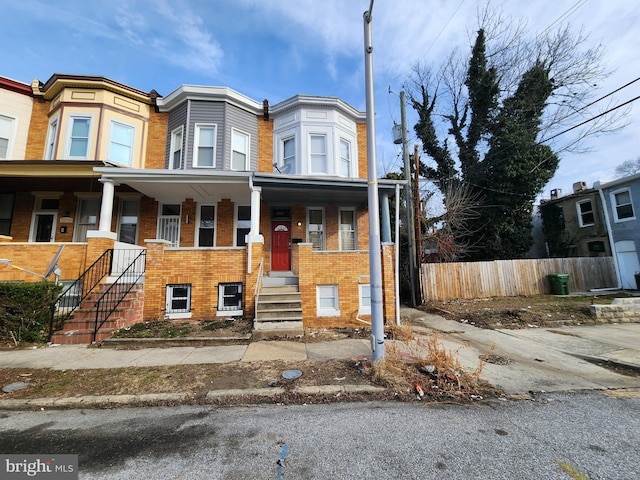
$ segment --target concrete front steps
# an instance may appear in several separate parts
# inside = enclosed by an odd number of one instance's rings
[[[93,340],[96,318],[96,312],[95,303],[111,284],[102,284],[96,292],[91,293],[69,319],[65,320],[62,330],[55,332],[50,341],[55,344],[91,344]],[[143,321],[144,291],[142,286],[135,286],[127,295],[96,334],[95,343],[100,342],[111,337],[114,331]]]
[[[289,272],[283,272],[269,275],[262,278],[262,287],[256,299],[256,315],[254,321],[254,328],[253,339],[259,339],[273,337],[303,335],[302,302],[299,290],[298,279]]]
[[[596,323],[640,323],[640,297],[630,297],[626,298],[615,298],[610,305],[590,305],[591,313],[596,317]]]

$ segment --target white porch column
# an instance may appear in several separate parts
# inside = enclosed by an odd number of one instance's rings
[[[261,187],[253,187],[252,185],[251,192],[251,229],[250,229],[248,242],[256,242],[263,243],[264,239],[262,235],[260,235],[260,222],[261,200]]]
[[[103,178],[99,180],[103,183],[103,189],[99,227],[99,231],[104,232],[110,232],[113,212],[113,206],[115,190],[115,184],[113,180]]]

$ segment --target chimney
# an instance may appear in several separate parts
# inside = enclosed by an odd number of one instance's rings
[[[267,99],[264,99],[263,102],[263,117],[264,121],[268,121],[269,119],[269,103]]]
[[[561,197],[562,197],[562,189],[552,189],[551,192],[551,197],[550,195],[551,200],[555,200]]]

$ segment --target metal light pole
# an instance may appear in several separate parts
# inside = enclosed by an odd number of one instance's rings
[[[381,247],[380,232],[378,194],[377,165],[375,147],[375,121],[372,52],[373,52],[371,23],[372,19],[371,13],[373,6],[374,0],[371,0],[369,10],[364,13],[364,44],[365,66],[366,116],[368,171],[368,196],[369,230],[370,281],[371,303],[372,338],[373,362],[382,359],[385,353],[384,336],[384,321],[382,284]]]

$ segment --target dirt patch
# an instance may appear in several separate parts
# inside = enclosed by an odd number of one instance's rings
[[[211,320],[195,321],[191,322],[162,320],[156,321],[146,321],[121,329],[113,334],[112,338],[138,338],[142,339],[151,338],[160,338],[167,339],[171,338],[190,337],[194,338],[203,337],[216,338],[250,334],[253,328],[252,321],[241,317],[224,317]]]
[[[624,295],[615,295],[569,296],[558,296],[550,295],[507,297],[498,297],[483,299],[436,301],[427,302],[419,308],[426,312],[438,315],[448,319],[470,324],[480,328],[493,329],[499,328],[506,329],[553,327],[564,325],[590,325],[595,324],[595,320],[590,311],[590,304],[610,304],[613,299]]]

